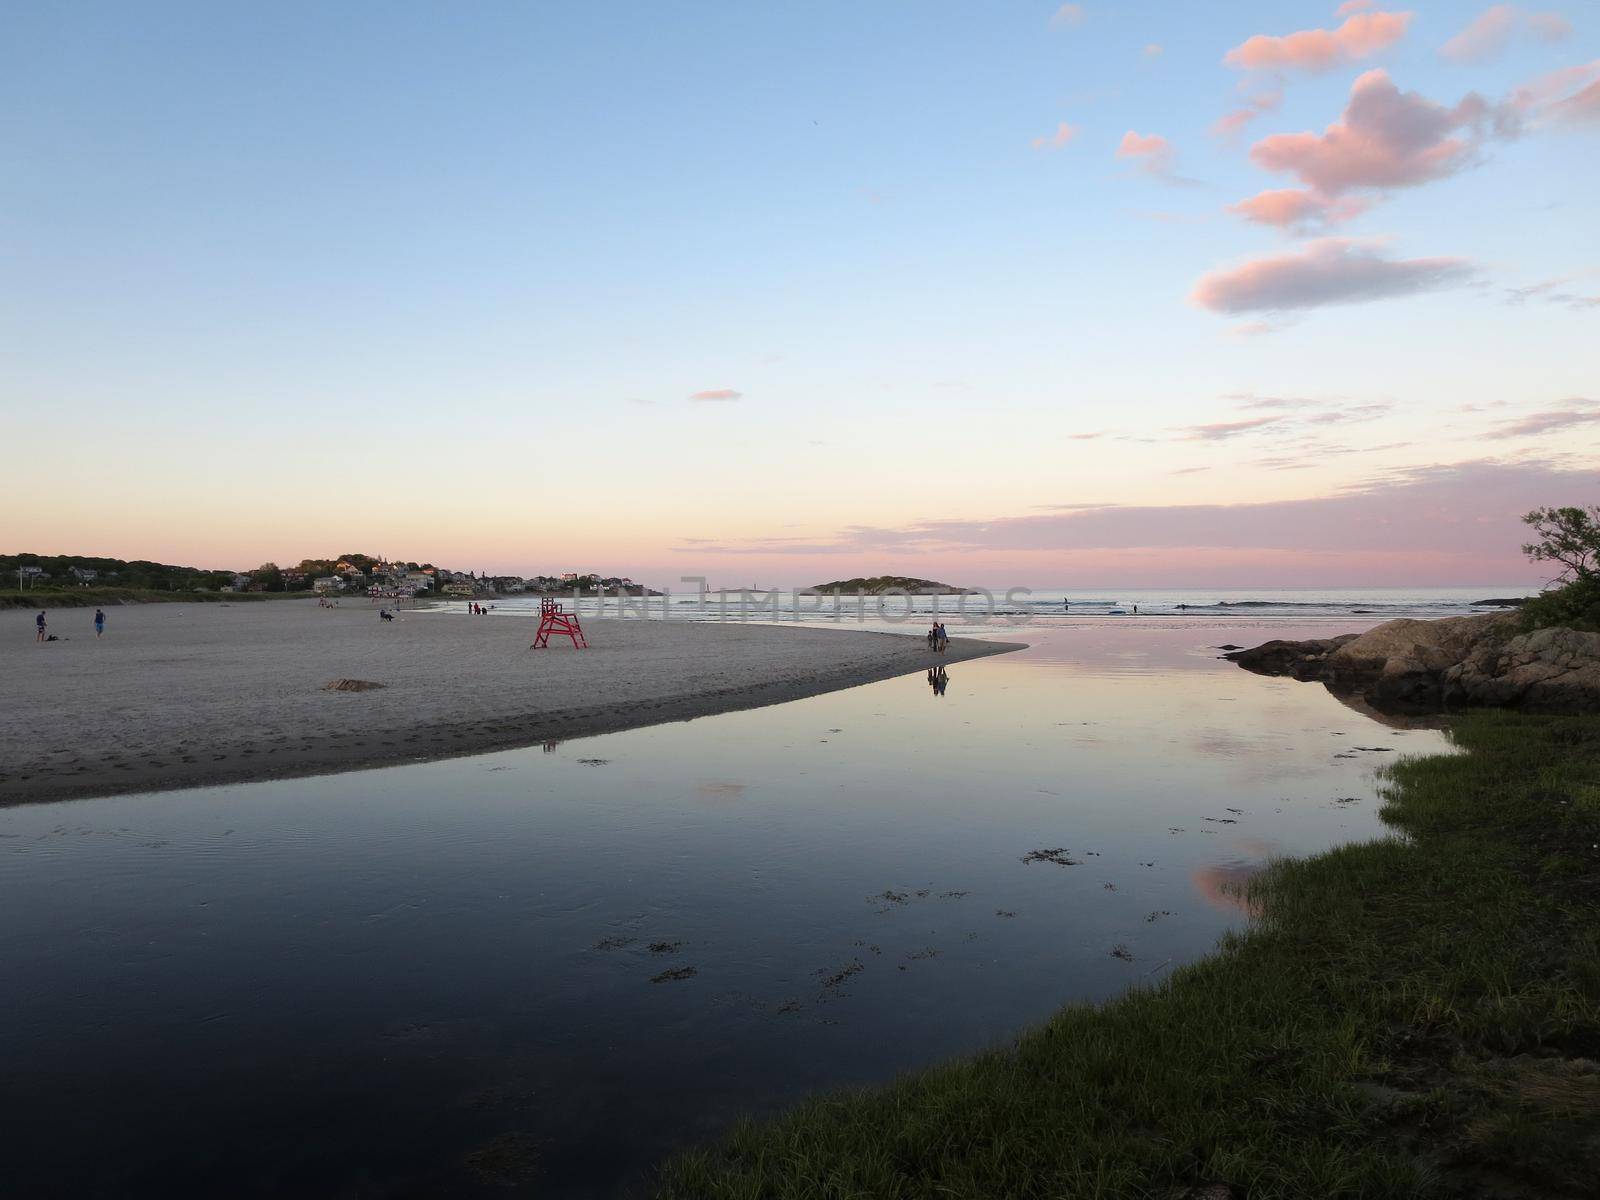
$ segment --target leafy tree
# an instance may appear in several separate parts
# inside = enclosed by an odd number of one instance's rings
[[[1538,541],[1523,545],[1522,550],[1532,561],[1558,564],[1561,568],[1556,578],[1565,584],[1529,601],[1523,610],[1523,625],[1530,629],[1559,626],[1600,632],[1600,506],[1585,508],[1569,506],[1536,509],[1522,519],[1540,536]]]
[[[1541,537],[1539,541],[1522,545],[1522,550],[1532,561],[1558,563],[1562,568],[1557,578],[1593,579],[1600,570],[1600,506],[1585,508],[1568,506],[1535,509],[1522,519]]]

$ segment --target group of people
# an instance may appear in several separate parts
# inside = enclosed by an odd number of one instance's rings
[[[931,627],[927,635],[927,644],[929,649],[942,654],[947,650],[949,639],[944,624],[936,621]]]
[[[485,606],[475,601],[469,602],[469,613],[472,615],[488,615],[490,611],[494,608],[494,605]]]
[[[57,635],[51,634],[49,630],[46,611],[40,610],[35,618],[36,630],[36,642],[42,643],[54,640],[60,640]],[[102,638],[104,634],[106,625],[106,617],[102,609],[96,608],[93,619],[93,625],[97,639]]]

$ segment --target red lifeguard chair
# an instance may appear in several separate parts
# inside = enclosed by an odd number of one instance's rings
[[[544,598],[541,602],[541,620],[534,641],[529,648],[547,648],[551,634],[564,635],[571,637],[575,648],[587,648],[587,643],[576,614],[565,613],[562,603]]]

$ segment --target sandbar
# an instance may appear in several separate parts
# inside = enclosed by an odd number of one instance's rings
[[[620,619],[585,621],[589,650],[562,643],[530,651],[537,617],[503,612],[480,618],[456,612],[407,611],[386,623],[362,600],[325,610],[312,601],[269,604],[152,604],[109,608],[106,636],[95,639],[90,609],[65,609],[50,613],[51,630],[64,640],[35,644],[32,611],[0,611],[0,805],[309,775],[504,749],[760,706],[1021,648],[1019,643],[955,637],[944,655],[933,655],[920,637],[831,627]],[[323,685],[340,677],[382,683],[381,690],[328,692]]]

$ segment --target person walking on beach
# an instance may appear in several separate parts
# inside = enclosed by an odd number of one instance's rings
[[[106,618],[102,609],[97,608],[94,615],[93,622],[97,639],[103,637],[106,622]]]
[[[943,655],[947,650],[949,638],[944,624],[941,622],[936,625],[937,636],[936,639],[936,650]]]
[[[36,617],[36,641],[41,643],[47,641],[47,624],[45,611],[41,610]]]
[[[938,638],[939,627],[936,622],[930,628],[927,634],[926,639],[929,650],[935,650]]]

